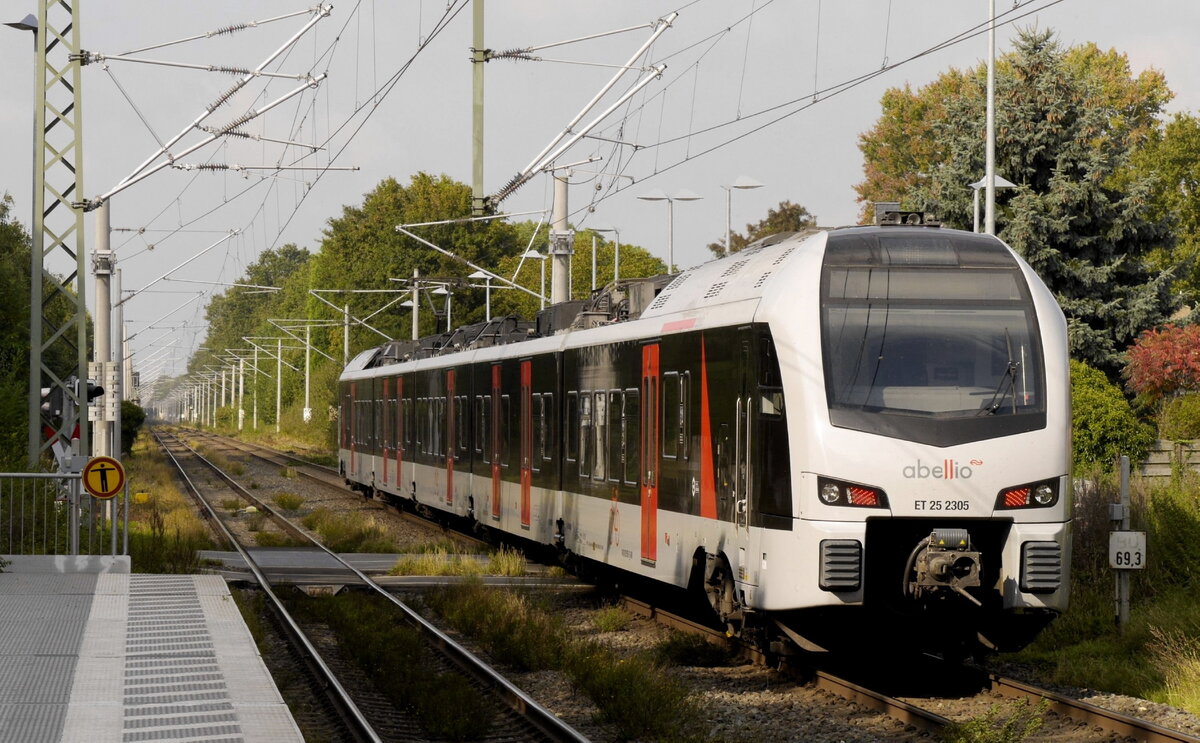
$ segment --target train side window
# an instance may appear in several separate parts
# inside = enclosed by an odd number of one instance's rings
[[[555,440],[553,437],[554,433],[554,393],[544,393],[542,397],[543,401],[542,414],[543,418],[541,451],[544,461],[550,461],[553,457],[553,450],[552,445]]]
[[[480,421],[480,437],[482,444],[482,448],[483,462],[491,464],[493,454],[491,443],[491,436],[493,413],[493,398],[490,396],[480,396],[481,404],[479,409]]]
[[[474,413],[475,419],[475,426],[473,442],[473,449],[475,453],[483,454],[484,428],[484,405],[482,396],[477,395],[474,399],[475,409]]]
[[[637,485],[639,478],[640,461],[638,451],[640,436],[640,392],[636,389],[626,389],[624,393],[623,424],[623,440],[622,445],[624,464],[624,479],[627,484]]]
[[[579,406],[578,447],[579,476],[586,479],[590,476],[589,455],[591,437],[592,417],[592,395],[584,391],[578,398]]]
[[[501,395],[501,407],[500,418],[496,424],[500,426],[501,434],[501,447],[500,460],[502,467],[510,467],[510,433],[512,429],[511,400],[510,395]]]
[[[608,451],[607,391],[599,391],[594,393],[594,405],[593,410],[595,441],[592,474],[593,480],[604,480],[606,473],[606,462]]]
[[[607,409],[608,417],[607,433],[608,443],[608,480],[615,483],[620,482],[623,470],[622,446],[623,414],[623,405],[622,392],[618,390],[611,390],[608,394],[608,405]]]
[[[531,398],[531,424],[532,428],[531,435],[532,448],[530,466],[533,471],[540,471],[544,446],[544,411],[543,406],[544,402],[541,394],[533,394]]]
[[[690,458],[690,443],[691,439],[690,416],[691,407],[690,403],[691,385],[691,372],[683,372],[680,376],[679,437],[679,458],[686,460]]]
[[[461,459],[462,453],[467,451],[469,438],[467,430],[468,426],[467,403],[469,398],[466,396],[457,396],[455,399],[455,428],[457,440],[457,452],[455,459]]]
[[[567,461],[573,462],[577,460],[579,435],[578,406],[578,392],[567,392],[565,409],[566,419],[565,423],[567,435],[565,457]]]
[[[662,445],[662,456],[666,459],[676,459],[679,452],[681,396],[680,376],[678,372],[667,372],[662,375],[661,385],[663,402]]]

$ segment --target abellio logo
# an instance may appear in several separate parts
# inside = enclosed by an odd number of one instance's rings
[[[940,479],[944,480],[963,479],[970,479],[974,473],[971,465],[978,466],[983,464],[982,460],[972,459],[969,466],[952,459],[947,459],[938,464],[928,465],[919,460],[915,464],[904,467],[902,473],[906,479]]]

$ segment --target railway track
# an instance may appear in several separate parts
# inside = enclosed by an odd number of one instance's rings
[[[179,472],[188,489],[208,513],[213,526],[242,557],[260,587],[267,602],[298,654],[302,655],[344,727],[344,739],[372,741],[428,740],[415,724],[409,711],[381,701],[371,684],[356,676],[350,665],[329,654],[333,644],[328,636],[315,642],[308,632],[276,590],[283,582],[268,575],[254,559],[254,549],[244,546],[196,482],[187,472],[201,466],[216,474],[226,486],[267,514],[278,528],[341,564],[346,572],[336,582],[356,585],[387,603],[396,620],[416,629],[433,655],[437,673],[455,672],[467,677],[480,696],[491,700],[499,712],[485,741],[583,741],[587,740],[490,667],[353,566],[332,553],[264,501],[255,496],[180,439],[155,431],[155,438]],[[343,682],[351,677],[352,685]]]
[[[1025,702],[1034,706],[1046,699],[1048,712],[1101,730],[1112,735],[1147,743],[1200,743],[1194,736],[1028,684],[975,666],[952,667],[938,659],[929,659],[943,666],[943,673],[952,672],[969,674],[971,683],[1005,698]],[[904,723],[933,732],[945,730],[953,724],[952,720],[919,704],[870,688],[870,683],[860,683],[818,668],[806,667],[802,669],[793,669],[810,678],[816,687],[871,709],[882,712]],[[631,612],[677,630],[702,636],[714,643],[730,642],[721,631],[658,608],[647,602],[623,596],[620,603]],[[756,664],[770,664],[775,659],[753,648],[741,648]]]
[[[337,470],[286,452],[201,430],[187,429],[187,434],[221,447],[244,454],[269,464],[291,468],[299,476],[344,495],[357,495],[348,490],[343,477]],[[407,522],[423,529],[439,529],[442,535],[468,548],[484,548],[488,543],[466,532],[444,529],[443,525],[404,508],[397,507],[393,510]],[[380,502],[379,508],[387,507]]]

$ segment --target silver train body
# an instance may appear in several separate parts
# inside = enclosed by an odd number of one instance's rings
[[[341,375],[341,467],[351,486],[560,550],[562,554],[702,594],[732,632],[785,636],[805,647],[839,648],[900,629],[919,647],[952,646],[1007,650],[1022,647],[1067,604],[1071,545],[1070,402],[1066,322],[1052,295],[1023,259],[994,237],[928,227],[882,226],[837,229],[764,241],[736,254],[660,280],[625,283],[596,294],[586,306],[543,318],[541,331],[493,323],[422,344],[394,342],[358,355]]]

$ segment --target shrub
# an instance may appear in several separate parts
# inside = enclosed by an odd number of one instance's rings
[[[287,492],[283,492],[276,495],[273,499],[274,503],[281,509],[288,511],[294,511],[299,509],[304,503],[304,499],[300,496],[296,494]]]
[[[600,632],[610,632],[623,631],[628,628],[631,619],[629,613],[618,607],[606,607],[595,612],[591,618],[593,626]]]
[[[1129,350],[1125,373],[1130,389],[1150,402],[1155,402],[1160,399],[1181,390],[1200,390],[1200,325],[1183,326],[1167,325],[1162,328],[1144,331]]]
[[[1120,454],[1128,455],[1134,463],[1144,459],[1154,439],[1154,434],[1150,427],[1140,422],[1120,390],[1107,379],[1103,373],[1081,362],[1071,360],[1073,426],[1072,441],[1074,463],[1077,471],[1097,466],[1109,471]]]
[[[1188,394],[1168,399],[1162,403],[1158,418],[1159,436],[1164,439],[1176,441],[1200,439],[1200,394]]]

